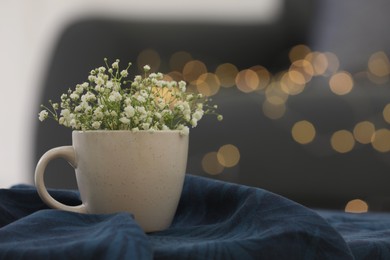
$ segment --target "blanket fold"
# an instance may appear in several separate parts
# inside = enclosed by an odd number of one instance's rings
[[[343,232],[337,231],[338,225],[332,225],[332,219],[329,212],[316,212],[283,197],[261,189],[223,182],[187,174],[182,195],[172,226],[167,230],[145,234],[129,213],[121,213],[100,215],[72,213],[48,208],[40,199],[34,187],[20,185],[0,190],[0,259],[29,259],[33,258],[50,259],[206,259],[352,259],[369,254],[359,247],[356,241],[346,240]],[[49,190],[53,197],[67,204],[76,205],[80,203],[78,192],[69,190]],[[389,250],[390,241],[382,245],[376,256],[388,256],[384,250]],[[390,219],[380,227],[390,229]]]

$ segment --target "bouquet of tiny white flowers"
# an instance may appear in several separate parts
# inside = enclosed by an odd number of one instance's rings
[[[49,102],[51,108],[41,105],[43,109],[39,114],[39,120],[43,121],[48,118],[54,119],[61,125],[77,130],[129,130],[133,131],[146,130],[180,130],[182,134],[189,134],[189,127],[196,127],[203,114],[216,114],[218,120],[222,120],[222,116],[216,113],[217,106],[209,106],[209,99],[201,94],[186,92],[186,82],[166,81],[162,73],[149,73],[151,68],[147,65],[143,66],[145,76],[137,75],[132,82],[126,80],[131,63],[129,63],[126,69],[120,70],[118,59],[109,66],[106,58],[104,59],[106,67],[100,67],[91,71],[87,82],[76,85],[75,89],[69,89],[66,94],[62,94],[60,103]]]

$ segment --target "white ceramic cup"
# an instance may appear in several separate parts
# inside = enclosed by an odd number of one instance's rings
[[[183,135],[178,131],[141,131],[137,132],[125,131],[73,131],[72,136],[73,146],[64,146],[55,148],[48,151],[42,156],[37,165],[35,173],[35,182],[38,193],[44,202],[49,206],[57,209],[81,213],[102,214],[120,212],[128,212],[134,215],[136,222],[147,232],[163,230],[169,227],[176,211],[181,194],[184,180],[188,153],[188,135]],[[44,183],[44,175],[47,164],[55,158],[65,158],[75,169],[78,188],[81,196],[82,204],[78,206],[68,206],[57,201],[49,194]]]

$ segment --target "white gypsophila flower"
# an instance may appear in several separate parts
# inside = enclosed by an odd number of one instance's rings
[[[60,105],[50,102],[52,109],[42,106],[47,111],[39,113],[39,119],[43,120],[50,115],[62,125],[76,129],[93,130],[99,124],[99,129],[112,130],[138,129],[158,130],[177,129],[185,134],[189,132],[189,127],[196,127],[204,114],[216,114],[219,121],[223,119],[215,111],[217,107],[208,104],[209,100],[200,94],[187,93],[187,83],[183,81],[178,82],[174,80],[166,81],[162,73],[151,73],[149,64],[144,66],[145,76],[136,75],[133,82],[127,82],[124,78],[128,76],[128,70],[131,64],[123,70],[119,70],[119,59],[109,66],[106,58],[105,60],[106,67],[101,67],[91,70],[88,81],[77,85],[62,95]],[[207,104],[207,110],[203,112],[203,103]],[[57,111],[58,107],[63,110]]]
[[[179,125],[177,129],[178,130],[180,130],[180,134],[184,135],[188,135],[189,133],[189,129],[188,127],[183,125]]]
[[[124,124],[129,124],[130,123],[130,119],[126,118],[127,117],[123,117],[118,120]]]
[[[63,125],[65,120],[64,117],[60,117],[58,122],[59,122],[60,125]]]
[[[69,123],[72,128],[76,128],[77,122],[75,119],[71,119]]]
[[[67,117],[71,116],[70,115],[70,110],[68,109],[63,109],[62,111],[61,109],[60,115],[61,115],[66,118]]]
[[[130,104],[129,106],[125,107],[124,112],[126,116],[130,118],[134,116],[135,115],[135,111],[134,106],[133,108]]]
[[[139,130],[139,128],[137,127],[135,127],[131,129],[131,131],[136,132],[140,131]]]
[[[179,88],[181,92],[185,92],[186,90],[186,82],[182,81],[180,81],[179,84]]]
[[[223,120],[223,116],[222,115],[218,115],[217,118],[218,121],[222,121]]]
[[[118,116],[116,115],[118,115],[116,111],[111,111],[110,114],[111,116],[116,117]]]
[[[72,100],[76,100],[79,99],[80,96],[76,93],[74,91],[70,96],[70,97]]]
[[[159,112],[155,112],[154,115],[157,119],[161,119],[162,116],[161,115]]]
[[[194,118],[192,118],[190,122],[190,124],[191,124],[193,128],[197,126],[198,120],[197,120]]]
[[[146,72],[150,71],[151,67],[149,65],[145,65],[143,68],[145,72]]]
[[[104,83],[104,79],[99,75],[96,79],[96,76],[94,81],[96,85],[103,85]]]
[[[150,128],[150,124],[148,123],[142,123],[142,125],[141,126],[143,130],[148,130]]]
[[[95,82],[96,78],[96,76],[92,75],[91,74],[88,78],[89,81],[91,82]]]
[[[128,71],[126,70],[122,70],[120,73],[121,76],[123,77],[127,77],[128,75]]]
[[[122,96],[119,92],[115,91],[112,91],[109,97],[109,100],[112,102],[118,102],[122,100]]]
[[[112,63],[111,67],[114,69],[118,69],[119,67],[119,61],[114,61],[116,62]]]
[[[113,85],[114,85],[112,81],[110,80],[108,81],[107,81],[105,85],[107,87],[105,88],[112,89]]]
[[[190,101],[194,98],[192,94],[188,94],[190,95],[187,95],[186,100],[189,101]]]
[[[80,105],[79,105],[75,107],[74,111],[76,112],[80,112],[81,111],[83,107]]]
[[[179,104],[179,102],[175,104],[175,108],[180,111],[184,111],[184,107],[182,103],[180,102]]]
[[[76,90],[74,91],[78,94],[82,94],[84,90],[83,86],[81,85],[76,85]]]
[[[201,110],[197,110],[193,113],[192,117],[199,121],[203,116],[203,114]]]
[[[42,110],[39,114],[39,119],[40,121],[44,121],[48,116],[48,111],[46,110]]]
[[[148,97],[148,94],[146,90],[141,90],[140,93],[140,95],[146,98]]]
[[[131,102],[131,98],[127,97],[124,99],[124,104],[127,106],[131,105],[132,101]]]
[[[136,82],[138,83],[142,81],[142,76],[138,75],[136,77],[135,75],[134,82]]]
[[[93,122],[91,126],[95,129],[99,129],[101,125],[102,124],[98,121],[94,121],[96,122]]]
[[[146,100],[143,96],[139,95],[138,94],[137,99],[140,103],[144,103]]]

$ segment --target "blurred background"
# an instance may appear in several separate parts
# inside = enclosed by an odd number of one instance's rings
[[[390,36],[387,31],[390,19],[386,13],[390,6],[386,0],[309,1],[268,0],[156,1],[50,1],[2,0],[0,4],[0,43],[2,86],[1,110],[4,116],[1,126],[1,164],[0,187],[5,188],[18,183],[32,184],[35,164],[43,153],[53,147],[71,144],[71,130],[61,128],[54,122],[39,123],[37,116],[40,104],[59,97],[61,93],[85,80],[90,70],[103,64],[103,57],[133,62],[131,74],[137,74],[144,64],[148,64],[175,80],[187,80],[190,90],[211,96],[225,118],[221,123],[210,117],[202,119],[197,128],[191,130],[187,173],[268,189],[310,207],[341,209],[352,212],[381,211],[390,210],[390,132],[389,128],[390,118]],[[65,162],[58,160],[49,165],[46,182],[52,188],[76,188],[73,170]]]

